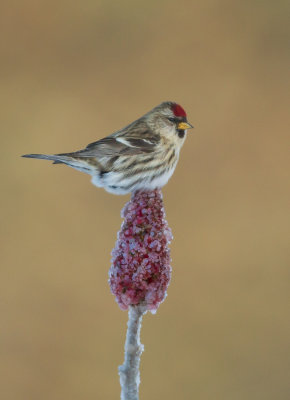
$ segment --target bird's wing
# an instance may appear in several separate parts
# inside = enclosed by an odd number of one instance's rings
[[[160,136],[147,131],[140,134],[140,131],[138,137],[133,131],[131,135],[130,132],[125,134],[117,133],[90,144],[83,150],[71,154],[77,157],[91,158],[96,157],[96,158],[111,157],[123,155],[135,155],[143,153],[150,153],[154,151],[156,147],[160,140]]]

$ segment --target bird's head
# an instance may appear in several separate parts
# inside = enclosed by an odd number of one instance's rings
[[[194,127],[187,121],[187,116],[185,110],[178,104],[174,102],[163,102],[148,113],[146,115],[148,123],[153,131],[158,131],[162,135],[168,137],[172,136],[172,138],[184,139],[187,129],[190,129]]]

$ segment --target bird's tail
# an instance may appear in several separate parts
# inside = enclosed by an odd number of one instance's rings
[[[22,157],[49,160],[53,161],[53,164],[64,164],[83,172],[90,174],[94,171],[93,170],[92,166],[87,163],[85,159],[80,159],[76,157],[73,156],[73,153],[65,153],[63,154],[50,155],[42,154],[28,154],[22,155]]]
[[[53,161],[54,164],[62,163],[67,164],[71,162],[73,158],[65,155],[54,155],[36,154],[24,154],[26,155],[22,155],[22,157],[29,158],[42,159],[49,160]]]

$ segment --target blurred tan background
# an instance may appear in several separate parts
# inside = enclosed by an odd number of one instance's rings
[[[0,16],[1,42],[1,281],[0,390],[2,400],[118,399],[120,391],[117,366],[122,364],[127,315],[118,308],[107,284],[110,256],[121,221],[120,211],[129,196],[114,196],[92,186],[89,177],[65,166],[52,166],[49,162],[19,158],[21,154],[36,152],[52,153],[77,150],[127,124],[164,100],[178,101],[186,110],[195,130],[188,135],[177,170],[164,192],[167,216],[175,237],[172,244],[173,274],[167,298],[155,315],[145,315],[141,337],[145,347],[141,365],[140,399],[257,400],[289,399],[289,255],[287,251],[287,184],[288,172],[286,131],[289,102],[285,96],[289,87],[286,76],[289,59],[287,44],[289,29],[285,21],[289,10],[284,1],[127,1],[25,1],[2,3]]]

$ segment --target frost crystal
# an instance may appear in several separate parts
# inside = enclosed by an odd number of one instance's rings
[[[156,311],[160,303],[164,300],[170,280],[171,273],[169,248],[168,245],[172,239],[171,231],[167,223],[163,206],[162,194],[159,188],[158,190],[143,192],[139,191],[132,194],[132,198],[125,206],[121,214],[124,219],[115,247],[112,252],[112,264],[109,273],[109,281],[112,293],[114,294],[121,309],[127,310],[130,305],[143,305],[152,312]]]

